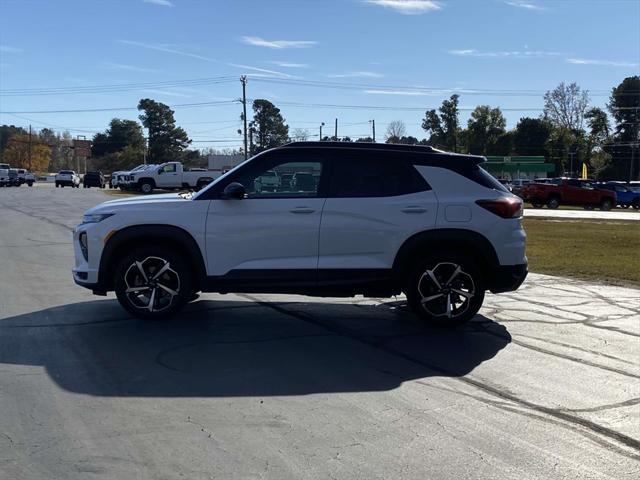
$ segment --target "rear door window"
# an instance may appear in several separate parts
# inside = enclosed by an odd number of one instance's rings
[[[372,152],[338,152],[332,156],[332,171],[329,192],[329,197],[346,198],[386,197],[403,195],[431,189],[429,185],[413,166],[401,159],[393,158],[382,158],[377,156]]]

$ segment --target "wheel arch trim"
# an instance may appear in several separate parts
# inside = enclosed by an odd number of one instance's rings
[[[480,233],[468,229],[447,228],[441,229],[428,230],[416,233],[407,239],[401,246],[396,254],[393,265],[394,277],[401,282],[412,265],[412,255],[431,246],[437,246],[441,245],[448,249],[467,247],[472,251],[474,255],[479,255],[483,267],[492,270],[500,266],[497,253],[490,240]]]
[[[192,235],[181,227],[171,225],[153,224],[146,224],[126,227],[113,233],[107,240],[101,256],[99,270],[99,285],[108,290],[112,290],[114,282],[113,274],[116,268],[117,256],[123,248],[133,242],[139,242],[140,246],[144,246],[145,239],[152,239],[156,243],[166,242],[180,245],[188,255],[188,260],[195,270],[194,282],[200,284],[206,277],[206,270],[203,252]]]

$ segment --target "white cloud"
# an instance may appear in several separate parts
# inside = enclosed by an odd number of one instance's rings
[[[229,63],[227,65],[237,68],[241,69],[250,70],[271,76],[274,76],[284,78],[299,78],[292,75],[277,71],[255,67],[241,64]]]
[[[268,62],[284,68],[310,68],[310,65],[301,63],[295,63],[283,61],[272,61]]]
[[[375,72],[367,71],[354,71],[352,72],[348,72],[336,74],[327,74],[326,77],[331,78],[380,78],[385,75]]]
[[[102,65],[104,68],[112,70],[119,70],[136,72],[147,73],[158,73],[159,71],[154,69],[146,68],[133,65],[124,64],[111,62],[104,62]]]
[[[242,41],[248,45],[264,47],[274,49],[301,48],[307,48],[316,45],[317,41],[299,40],[266,40],[259,37],[251,36],[243,36]]]
[[[161,45],[148,44],[140,42],[128,40],[118,40],[119,43],[126,45],[135,46],[139,47],[173,54],[197,59],[206,61],[211,62],[216,62],[217,60],[207,57],[171,48]]]
[[[623,67],[636,68],[640,66],[639,63],[621,61],[601,60],[591,59],[571,58],[567,58],[566,62],[571,64],[580,65],[610,66],[617,67]]]
[[[448,53],[458,56],[476,57],[495,58],[527,58],[540,57],[557,56],[564,55],[560,52],[523,50],[524,51],[480,51],[473,49],[459,49],[457,50],[449,50]]]
[[[525,0],[508,0],[504,2],[511,6],[532,11],[542,11],[546,10],[546,8],[529,1]]]
[[[155,95],[160,95],[173,97],[188,98],[192,98],[192,96],[187,94],[177,92],[168,90],[154,89],[145,89],[144,92]]]
[[[19,53],[23,51],[22,49],[14,47],[7,45],[0,45],[0,52],[5,53]]]
[[[142,0],[144,4],[145,3],[161,6],[169,7],[173,7],[174,5],[171,1],[167,0]]]
[[[364,0],[365,2],[391,9],[399,13],[406,15],[415,15],[422,14],[433,11],[442,10],[442,2],[430,0]]]

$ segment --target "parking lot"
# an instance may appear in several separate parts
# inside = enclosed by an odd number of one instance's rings
[[[153,323],[127,317],[113,296],[97,297],[73,284],[71,231],[86,209],[112,197],[96,189],[55,189],[51,184],[0,190],[0,363],[0,479],[92,478],[189,479],[228,478],[416,478],[518,478],[638,478],[640,451],[640,291],[531,273],[519,292],[488,296],[481,313],[466,327],[452,331],[421,327],[406,310],[402,299],[329,299],[279,295],[203,295],[174,321]]]

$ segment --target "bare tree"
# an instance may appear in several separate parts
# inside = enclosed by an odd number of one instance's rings
[[[547,91],[544,97],[544,117],[550,120],[555,126],[565,128],[572,131],[581,130],[583,127],[585,115],[589,102],[588,90],[582,90],[575,82],[567,85],[563,82],[553,90]]]
[[[397,120],[389,123],[389,124],[386,130],[385,137],[385,141],[388,143],[396,143],[393,141],[388,140],[400,139],[402,137],[406,136],[406,128],[405,123],[399,120]]]
[[[309,136],[309,132],[304,129],[298,128],[294,130],[293,131],[291,137],[292,142],[293,141],[298,141],[302,142],[307,141]]]

